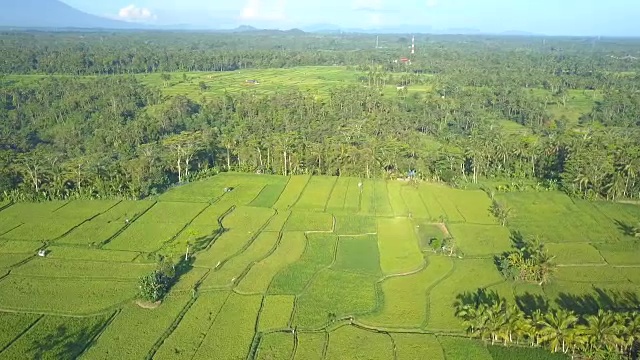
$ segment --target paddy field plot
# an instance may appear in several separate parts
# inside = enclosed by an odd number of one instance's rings
[[[453,263],[450,258],[442,256],[433,256],[428,258],[428,265],[422,270],[414,274],[389,278],[384,280],[380,285],[382,292],[382,297],[381,307],[369,315],[363,317],[362,321],[367,324],[388,328],[399,327],[398,319],[403,319],[401,328],[421,328],[427,323],[429,304],[429,290],[453,270]]]
[[[289,265],[277,273],[274,277],[270,285],[269,294],[287,294],[296,295],[301,294],[317,272],[324,268],[329,267],[333,261],[338,238],[332,234],[314,233],[306,234],[307,240],[307,245],[299,260]]]
[[[154,355],[154,359],[191,359],[195,354],[219,315],[221,309],[229,297],[230,292],[224,291],[218,291],[214,292],[205,292],[201,293],[175,329],[164,341]]]
[[[250,349],[255,332],[256,321],[262,300],[262,296],[258,295],[240,295],[232,293],[222,307],[212,326],[208,332],[194,356],[193,359],[210,359],[212,354],[225,354],[224,356],[229,359],[246,359]]]
[[[255,239],[248,248],[238,255],[230,258],[223,266],[215,268],[204,281],[202,285],[203,288],[209,288],[228,287],[233,285],[232,279],[239,279],[242,274],[249,270],[250,266],[266,258],[269,254],[275,250],[275,247],[280,239],[279,234],[274,232],[261,232]],[[202,263],[196,258],[196,266]]]
[[[67,317],[45,316],[40,320],[24,334],[17,339],[2,352],[1,356],[8,359],[30,358],[35,359],[68,359],[75,358],[82,353],[92,340],[101,330],[111,314],[106,316],[84,317]]]
[[[455,240],[457,245],[465,256],[483,256],[496,255],[511,250],[512,246],[511,235],[507,227],[496,225],[458,224],[448,224],[448,230]]]
[[[290,359],[294,350],[294,336],[292,333],[287,331],[288,332],[277,332],[265,334],[261,337],[257,352],[256,359],[264,360],[283,359]]]
[[[519,349],[487,347],[480,341],[444,335],[462,335],[464,330],[454,311],[458,295],[483,289],[494,292],[525,309],[565,307],[586,314],[601,308],[632,308],[640,295],[640,244],[624,230],[640,216],[640,206],[577,200],[558,192],[535,192],[499,193],[495,196],[514,209],[514,218],[504,227],[497,224],[488,211],[490,199],[483,191],[452,189],[443,185],[422,183],[415,187],[401,181],[315,176],[280,176],[228,173],[174,188],[150,201],[75,201],[32,204],[12,204],[0,210],[0,357],[17,354],[37,355],[37,346],[26,346],[62,337],[60,327],[69,335],[43,352],[43,358],[64,358],[81,350],[84,359],[210,359],[214,353],[225,359],[278,358],[310,360],[347,358],[394,359],[505,359],[520,356],[535,359],[549,358]],[[542,285],[506,281],[498,271],[492,257],[512,249],[511,232],[520,231],[524,237],[540,236],[558,267],[549,284]],[[141,308],[135,301],[139,277],[152,272],[155,255],[168,255],[177,260],[183,258],[188,244],[194,262],[156,309]],[[462,258],[439,255],[430,251],[429,240],[453,236]],[[359,325],[380,328],[382,332],[372,332],[348,325],[350,317]],[[430,335],[401,333],[408,331],[436,333]],[[37,256],[38,250],[47,248],[46,257]]]
[[[248,273],[241,280],[237,288],[237,290],[243,293],[266,293],[274,276],[288,265],[298,260],[304,251],[306,244],[306,239],[303,233],[294,232],[292,233],[285,233],[279,243],[275,251],[266,258],[252,266]]]
[[[189,301],[190,296],[183,295],[179,296],[170,296],[164,300],[162,306],[154,310],[142,308],[132,303],[126,305],[115,317],[95,341],[93,345],[83,354],[83,358],[90,359],[137,359],[144,358],[156,342],[166,331]],[[136,346],[131,346],[131,338],[135,338]]]
[[[273,206],[275,209],[282,210],[289,210],[298,200],[305,189],[311,177],[307,175],[295,175],[290,177],[283,191]]]
[[[377,300],[375,286],[376,276],[350,273],[332,270],[321,270],[314,278],[302,294],[298,297],[293,321],[293,325],[306,329],[313,329],[320,328],[327,324],[332,313],[339,318],[345,316],[355,316],[368,313],[375,309]]]
[[[299,360],[323,360],[323,354],[328,338],[328,333],[322,332],[301,332],[297,334],[298,341],[298,345],[296,350],[294,359]]]
[[[326,176],[313,176],[305,187],[294,207],[296,210],[319,211],[321,212],[325,210],[327,203],[336,183],[337,179],[338,178]]]
[[[473,292],[480,288],[484,288],[505,281],[496,269],[493,263],[493,259],[488,259],[474,259],[454,260],[454,269],[449,276],[442,280],[432,288],[429,294],[429,315],[427,325],[428,329],[459,331],[461,327],[461,321],[454,316],[454,304],[458,295],[467,292]]]
[[[420,268],[424,261],[413,229],[413,225],[409,219],[405,218],[398,218],[394,219],[378,219],[378,244],[382,271],[386,274],[397,274],[416,270]]]
[[[294,307],[295,297],[287,295],[269,295],[264,298],[258,324],[258,330],[264,332],[286,329],[288,328]]]
[[[349,360],[356,359],[385,360],[393,358],[393,344],[390,336],[385,334],[367,331],[351,326],[345,326],[333,331],[329,335],[329,342],[327,352],[327,359],[340,359]],[[369,344],[363,347],[362,344]]]
[[[413,360],[418,359],[441,360],[445,360],[443,349],[437,339],[434,335],[410,334],[391,334],[396,347],[397,357],[398,360]]]

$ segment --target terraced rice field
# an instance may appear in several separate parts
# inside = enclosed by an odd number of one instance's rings
[[[457,296],[484,288],[523,306],[544,300],[552,307],[582,307],[575,311],[588,312],[598,308],[633,307],[640,293],[640,244],[622,230],[640,217],[640,206],[572,200],[559,192],[496,194],[516,212],[507,227],[500,226],[488,211],[491,201],[484,192],[454,189],[438,184],[410,185],[406,182],[341,177],[252,175],[227,173],[176,188],[150,200],[140,201],[78,201],[31,204],[7,204],[0,212],[0,358],[167,359],[210,359],[213,353],[224,359],[457,359],[559,358],[538,350],[489,347],[481,342],[464,338],[462,326],[453,314]],[[513,237],[539,235],[559,266],[552,282],[545,285],[506,282],[494,265],[494,256],[511,249]],[[139,277],[152,271],[155,253],[183,259],[188,245],[193,262],[157,309],[140,308],[134,300]],[[459,256],[450,257],[431,252],[429,240],[451,236],[459,249]],[[36,256],[40,249],[47,249],[46,257]]]

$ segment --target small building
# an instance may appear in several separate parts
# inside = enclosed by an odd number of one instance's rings
[[[43,249],[44,250],[39,250],[38,252],[38,256],[41,257],[45,257],[47,255],[47,251]]]
[[[260,83],[256,80],[250,79],[251,80],[246,80],[246,83],[256,85]]]

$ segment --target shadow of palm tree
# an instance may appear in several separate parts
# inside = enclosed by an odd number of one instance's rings
[[[85,326],[78,329],[69,326],[65,324],[59,325],[46,335],[35,340],[30,346],[29,351],[33,359],[53,358],[56,359],[74,359],[80,355],[85,349],[91,346],[95,337],[103,326],[103,321],[90,326]]]

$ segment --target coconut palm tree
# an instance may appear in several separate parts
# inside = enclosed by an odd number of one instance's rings
[[[568,351],[567,340],[573,338],[570,334],[574,329],[578,321],[578,317],[571,311],[560,309],[552,312],[543,317],[540,324],[542,327],[540,331],[541,341],[549,344],[552,352],[557,352],[560,348],[564,354]]]
[[[586,325],[584,329],[585,336],[587,337],[587,344],[590,350],[595,350],[599,348],[605,349],[609,351],[618,350],[618,345],[622,343],[619,334],[622,324],[617,323],[615,315],[608,311],[599,310],[597,314],[585,317]]]

